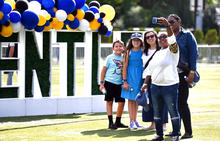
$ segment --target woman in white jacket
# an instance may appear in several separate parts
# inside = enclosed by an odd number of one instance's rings
[[[177,108],[177,104],[178,96],[177,94],[178,90],[179,76],[178,78],[177,66],[179,59],[179,50],[178,46],[176,42],[176,39],[171,29],[170,30],[170,25],[166,19],[162,17],[158,19],[158,23],[167,27],[167,33],[163,33],[159,35],[159,43],[162,48],[161,50],[157,51],[153,58],[146,69],[145,70],[147,75],[144,83],[141,89],[142,91],[147,88],[147,84],[149,83],[150,77],[152,81],[151,88],[152,101],[154,109],[154,119],[156,127],[156,131],[157,135],[152,141],[162,141],[164,140],[163,136],[163,132],[162,117],[161,115],[164,105],[167,105],[168,110],[171,116],[171,118],[173,129],[173,134],[172,141],[177,141],[179,140],[180,130],[180,117]]]

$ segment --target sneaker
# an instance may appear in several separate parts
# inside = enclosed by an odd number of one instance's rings
[[[150,141],[164,141],[164,140],[163,136],[158,136],[158,135],[153,139]]]
[[[129,127],[121,123],[115,123],[116,127],[119,128],[127,128]]]
[[[143,128],[143,126],[140,126],[138,122],[136,121],[135,120],[135,124],[137,128]]]
[[[135,124],[133,120],[132,120],[130,124],[130,130],[134,130],[135,128]]]
[[[179,141],[179,136],[172,136],[172,137],[171,141]]]
[[[114,124],[110,124],[108,129],[112,129],[113,130],[117,129],[116,125]]]

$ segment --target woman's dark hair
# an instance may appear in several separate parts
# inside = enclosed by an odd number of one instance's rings
[[[148,49],[150,48],[150,44],[147,43],[146,39],[146,35],[151,32],[153,33],[156,39],[156,50],[159,50],[160,49],[158,41],[158,38],[156,32],[152,30],[153,31],[149,31],[145,32],[144,37],[144,51],[143,51],[147,56],[148,54]]]

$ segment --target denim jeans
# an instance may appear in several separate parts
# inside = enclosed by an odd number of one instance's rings
[[[176,136],[180,135],[180,118],[179,113],[177,109],[178,109],[177,102],[178,104],[178,84],[173,85],[169,86],[159,86],[152,84],[151,87],[152,101],[154,109],[154,119],[156,127],[156,131],[157,135],[162,136],[163,136],[163,132],[162,117],[162,109],[166,104],[171,117],[173,131],[171,135]]]

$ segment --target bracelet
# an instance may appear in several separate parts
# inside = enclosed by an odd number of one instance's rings
[[[121,81],[126,82],[127,82],[127,79],[124,79]]]
[[[100,84],[104,84],[104,81],[100,81]]]

